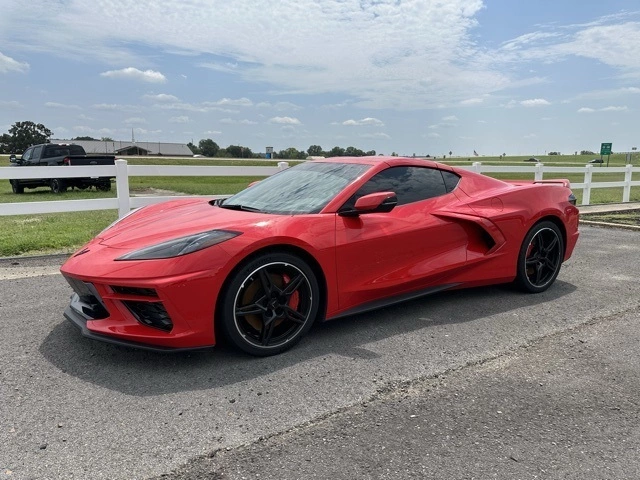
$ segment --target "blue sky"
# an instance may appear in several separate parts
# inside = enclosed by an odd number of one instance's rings
[[[132,128],[139,141],[188,142],[210,137],[222,147],[236,143],[262,153],[266,147],[307,149],[311,145],[353,147],[385,153],[472,156],[475,149],[479,154],[540,155],[550,151],[598,150],[601,142],[612,142],[614,151],[628,151],[640,144],[640,3],[636,0],[538,0],[527,2],[509,0],[75,0],[3,0],[0,12],[0,132],[6,132],[14,122],[28,120],[47,125],[58,139],[86,136],[131,140]]]

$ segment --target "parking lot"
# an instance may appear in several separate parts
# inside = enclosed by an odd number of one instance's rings
[[[264,359],[251,358],[225,348],[167,356],[88,341],[61,317],[71,291],[57,271],[62,257],[0,261],[0,315],[4,333],[0,338],[0,478],[148,478],[174,471],[177,478],[188,478],[222,469],[225,479],[257,474],[238,470],[237,460],[265,459],[287,447],[293,454],[296,446],[332,464],[304,460],[320,478],[341,478],[336,475],[322,475],[323,468],[349,474],[348,468],[338,469],[340,458],[377,459],[359,478],[424,478],[423,468],[437,469],[447,478],[485,478],[498,472],[497,478],[555,478],[558,469],[537,470],[523,460],[541,462],[552,454],[557,464],[568,458],[568,478],[622,478],[614,466],[638,461],[621,452],[637,443],[638,428],[617,431],[638,415],[638,398],[629,398],[625,381],[593,384],[580,368],[572,372],[570,346],[576,349],[573,358],[589,360],[587,353],[600,353],[592,368],[609,379],[639,377],[632,336],[640,302],[640,248],[636,232],[584,227],[574,257],[565,264],[555,285],[542,295],[524,295],[505,286],[450,292],[317,326],[301,344],[283,355]],[[459,450],[421,448],[406,425],[386,438],[397,438],[395,451],[414,452],[409,459],[384,455],[382,439],[359,447],[357,431],[326,447],[327,452],[343,451],[342,457],[322,456],[323,443],[310,442],[311,432],[345,432],[345,419],[355,426],[366,409],[379,407],[381,414],[368,420],[385,432],[400,422],[389,413],[405,411],[418,419],[428,400],[437,419],[459,407],[458,398],[476,390],[478,405],[492,400],[491,391],[497,391],[494,415],[509,415],[513,422],[486,421],[493,444],[511,442],[509,469],[474,470],[488,454],[478,447],[469,455],[469,446],[483,444],[482,423],[428,421],[420,427],[437,436],[419,436],[432,447],[443,444],[441,433],[449,428]],[[571,407],[571,396],[526,394],[527,382],[499,383],[508,377],[509,367],[534,380],[537,371],[561,372],[574,383],[564,393],[588,391],[608,392],[619,401],[594,403],[591,411]],[[596,450],[575,447],[567,458],[567,441],[575,437],[581,431],[584,441],[610,442],[604,458],[611,464],[608,474],[589,476],[577,452]],[[552,420],[545,429],[566,428],[560,444],[550,435],[532,435],[537,429],[516,426],[539,426],[537,411],[548,411],[558,399],[564,422]],[[309,478],[304,470],[289,469],[290,477],[278,474],[279,478]],[[615,330],[622,341],[595,340]],[[466,409],[467,418],[482,418],[476,409]],[[607,425],[611,435],[589,436]],[[264,464],[261,471],[269,479],[269,469],[283,466]],[[630,438],[628,446],[612,447],[622,438]],[[404,398],[407,403],[397,408],[384,409]],[[460,468],[446,477],[446,464]],[[252,457],[251,449],[263,449],[263,454]],[[623,413],[610,419],[611,407]],[[602,420],[588,425],[589,414]],[[393,457],[404,464],[388,466]],[[539,451],[533,460],[524,452]],[[371,448],[368,457],[357,448]],[[555,441],[558,451],[546,445]],[[548,405],[536,407],[546,397]],[[506,434],[511,424],[513,437]]]

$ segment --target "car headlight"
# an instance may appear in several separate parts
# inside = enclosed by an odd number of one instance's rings
[[[212,230],[209,231],[178,238],[140,249],[126,254],[115,260],[139,260],[162,259],[171,258],[184,255],[195,252],[220,243],[235,237],[242,233],[238,232],[223,230]]]

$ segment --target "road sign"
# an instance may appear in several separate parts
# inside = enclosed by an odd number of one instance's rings
[[[601,143],[601,146],[600,155],[610,155],[611,153],[612,147],[612,143]]]

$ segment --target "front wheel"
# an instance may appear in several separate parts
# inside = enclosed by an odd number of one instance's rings
[[[23,194],[24,192],[24,186],[22,186],[19,182],[19,180],[14,179],[10,181],[12,188],[12,190],[14,194]]]
[[[544,291],[552,285],[558,275],[564,256],[564,246],[562,234],[559,229],[553,222],[543,221],[533,226],[525,237],[519,253],[516,278],[515,282],[518,287],[525,291],[533,293],[539,293]]]
[[[317,315],[320,300],[318,282],[311,268],[299,257],[284,253],[275,253],[258,256],[240,269],[231,279],[222,298],[220,325],[226,336],[236,347],[250,354],[258,356],[267,356],[280,353],[290,348],[298,342],[311,327]]]
[[[58,194],[63,193],[67,191],[67,187],[64,183],[62,179],[61,179],[53,178],[55,179],[51,179],[50,184],[51,191],[56,194]]]

